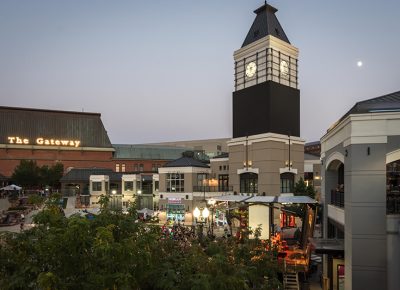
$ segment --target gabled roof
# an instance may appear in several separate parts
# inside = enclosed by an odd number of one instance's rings
[[[112,181],[121,181],[122,175],[124,173],[117,173],[110,169],[100,168],[75,168],[70,170],[67,174],[60,179],[60,182],[66,183],[67,182],[89,182],[90,176],[93,175],[105,175],[109,176],[111,182]]]
[[[268,4],[265,4],[253,12],[257,14],[257,15],[241,47],[243,47],[264,37],[268,35],[271,35],[280,39],[290,44],[290,43],[286,35],[275,14],[278,10]]]
[[[181,157],[181,158],[174,160],[165,164],[163,167],[197,167],[208,168],[210,167],[206,164],[196,159],[188,157]]]

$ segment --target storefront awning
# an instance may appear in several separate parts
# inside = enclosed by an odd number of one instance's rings
[[[225,195],[212,198],[218,202],[228,201],[226,202],[235,202],[256,203],[268,203],[291,204],[316,204],[317,201],[307,196],[254,196],[234,195]]]

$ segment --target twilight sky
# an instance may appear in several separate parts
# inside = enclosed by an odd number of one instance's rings
[[[178,0],[127,1],[79,0],[40,0],[30,1],[0,0],[0,105],[74,111],[99,112],[112,143],[141,143],[231,137],[232,131],[233,52],[240,47],[255,17],[254,10],[264,3],[260,0],[204,0],[200,1]],[[299,77],[301,96],[301,136],[308,141],[318,140],[330,125],[342,116],[355,102],[400,90],[400,23],[399,19],[400,1],[342,0],[329,1],[313,0],[272,0],[268,2],[278,9],[277,16],[291,43],[300,50]],[[363,63],[362,68],[356,65],[360,59]]]

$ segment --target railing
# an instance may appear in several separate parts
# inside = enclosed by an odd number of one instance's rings
[[[330,204],[334,205],[338,207],[344,208],[344,192],[342,191],[335,190],[331,190],[331,200]]]
[[[400,194],[398,193],[387,193],[387,214],[400,214]]]
[[[226,192],[233,191],[233,186],[193,186],[193,192]]]

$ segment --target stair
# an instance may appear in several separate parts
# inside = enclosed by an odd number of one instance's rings
[[[294,272],[288,272],[284,273],[283,281],[284,287],[285,290],[300,290],[300,287],[298,278],[298,274]]]

